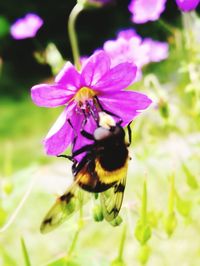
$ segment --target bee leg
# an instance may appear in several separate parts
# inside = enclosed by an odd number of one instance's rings
[[[89,156],[86,155],[86,156],[82,158],[82,159],[77,165],[73,165],[72,170],[74,176],[76,176],[78,173],[85,165],[89,160]]]
[[[88,132],[84,130],[81,130],[81,134],[86,138],[90,140],[94,140],[94,136]]]
[[[130,146],[132,141],[132,133],[130,125],[131,125],[132,121],[128,124],[127,128],[128,130],[128,135],[129,141],[127,145],[128,146]]]
[[[73,152],[72,157],[72,158],[82,153],[90,150],[91,148],[92,146],[93,148],[93,144],[90,144],[86,145],[77,150]]]
[[[75,158],[74,160],[73,156],[69,156],[64,154],[59,154],[61,155],[57,155],[57,157],[60,157],[68,159],[73,162],[74,162]]]
[[[123,122],[121,118],[117,115],[109,111],[104,109],[99,100],[97,96],[94,96],[95,99],[98,105],[102,112],[104,112],[110,115],[120,119],[118,123],[121,124]]]

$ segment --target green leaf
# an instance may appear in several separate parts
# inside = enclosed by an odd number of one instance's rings
[[[181,199],[177,194],[176,201],[176,206],[178,211],[181,215],[185,217],[189,216],[191,209],[192,205],[190,201],[188,201]]]
[[[26,247],[25,242],[22,236],[21,239],[21,244],[23,256],[24,258],[25,266],[31,266],[29,255]]]
[[[48,266],[82,266],[78,263],[76,263],[78,262],[71,258],[68,259],[62,258],[60,259],[50,263],[48,263]]]
[[[193,189],[197,189],[199,187],[198,184],[198,183],[195,177],[186,166],[187,165],[183,164],[182,165],[183,170],[186,175],[186,181],[189,187]]]
[[[4,16],[0,16],[0,38],[1,38],[7,35],[9,32],[10,25],[8,21]]]

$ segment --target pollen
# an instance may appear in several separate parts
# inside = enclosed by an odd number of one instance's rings
[[[93,90],[87,87],[82,87],[76,94],[74,98],[74,100],[78,103],[83,103],[84,105],[85,101],[87,101],[89,99],[93,98],[96,94],[97,93]]]
[[[99,124],[100,126],[106,129],[111,129],[109,128],[116,125],[116,124],[114,119],[109,115],[104,112],[99,112],[99,121],[100,119]]]

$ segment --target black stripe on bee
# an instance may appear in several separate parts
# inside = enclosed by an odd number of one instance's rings
[[[74,196],[74,194],[70,192],[68,192],[68,193],[63,195],[59,198],[61,201],[65,201],[67,204]]]
[[[51,224],[52,220],[52,217],[49,218],[43,221],[43,223],[44,225]]]
[[[122,184],[120,184],[116,186],[114,192],[114,193],[118,193],[119,192],[123,193],[125,189],[125,186]]]

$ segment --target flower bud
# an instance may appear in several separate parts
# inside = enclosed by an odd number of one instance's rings
[[[164,218],[164,226],[165,230],[169,237],[172,235],[177,225],[177,219],[175,214],[174,212],[169,214]]]
[[[93,217],[96,222],[99,222],[103,221],[104,217],[103,215],[102,208],[100,205],[95,205],[93,209]]]
[[[168,101],[166,101],[162,99],[161,98],[158,104],[159,110],[162,117],[166,119],[169,117],[169,106],[167,102]]]
[[[135,228],[135,235],[136,239],[140,242],[141,245],[143,245],[150,239],[151,235],[151,229],[149,225],[150,224],[145,223],[145,224],[143,223],[139,220]]]
[[[13,183],[11,181],[7,180],[6,180],[4,181],[3,181],[2,185],[2,189],[4,193],[8,195],[12,193],[13,189]]]

